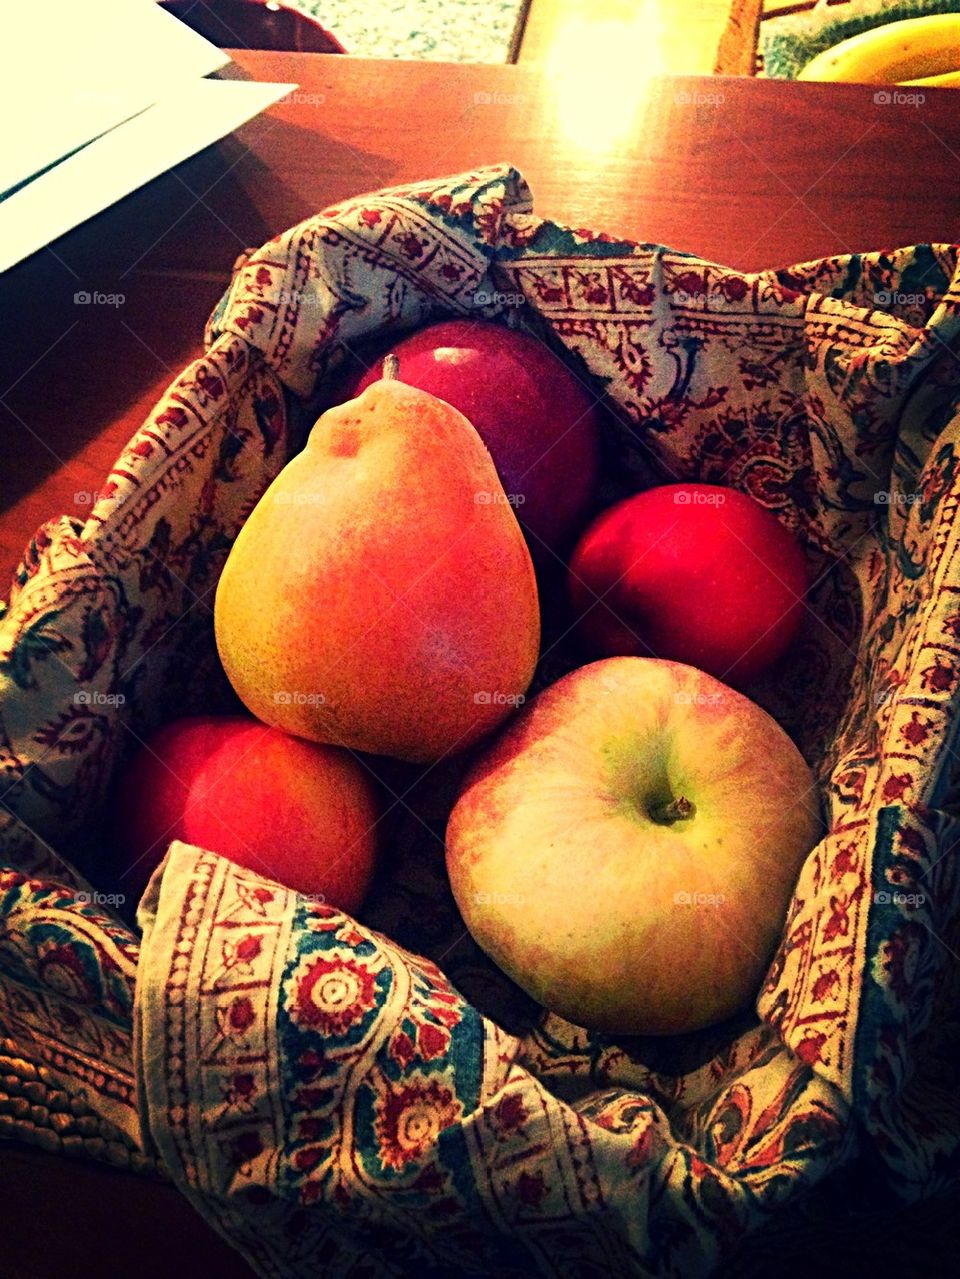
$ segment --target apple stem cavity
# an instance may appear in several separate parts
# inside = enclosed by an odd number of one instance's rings
[[[695,805],[684,796],[680,795],[666,803],[653,806],[650,810],[651,817],[659,824],[668,825],[691,818],[695,815],[696,811]]]
[[[382,380],[397,380],[399,375],[399,359],[397,355],[390,353],[384,359],[382,373]]]

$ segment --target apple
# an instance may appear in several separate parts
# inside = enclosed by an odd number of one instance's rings
[[[139,748],[121,775],[114,805],[115,879],[128,899],[139,899],[148,880],[174,838],[196,844],[300,892],[354,914],[360,906],[370,884],[376,857],[377,794],[363,765],[343,749],[304,741],[246,716],[182,718],[159,729]]]
[[[662,485],[629,498],[604,511],[584,533],[569,562],[568,589],[581,645],[590,657],[628,655],[661,657],[693,665],[735,686],[743,686],[779,658],[793,639],[802,616],[802,602],[809,580],[802,548],[774,516],[752,498],[732,488],[696,483]]]
[[[600,426],[594,396],[554,353],[535,337],[490,321],[448,320],[420,330],[388,348],[399,357],[400,380],[445,400],[468,418],[491,454],[506,496],[528,538],[532,554],[542,564],[550,564],[556,556],[564,556],[590,514],[600,469]],[[346,399],[379,380],[382,361],[379,357],[363,375],[345,385]]]
[[[673,1035],[722,1021],[748,1004],[772,957],[799,870],[822,831],[815,780],[795,745],[780,726],[749,698],[691,666],[655,659],[619,656],[580,667],[543,691],[523,709],[469,773],[448,821],[445,854],[452,890],[466,925],[479,945],[518,985],[542,1005],[581,1026],[615,1034]]]

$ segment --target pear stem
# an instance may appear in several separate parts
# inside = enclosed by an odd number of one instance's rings
[[[391,353],[386,356],[383,363],[382,376],[383,380],[397,380],[399,373],[399,359],[395,354]]]
[[[696,811],[695,805],[684,796],[681,795],[664,804],[654,806],[650,810],[650,814],[654,821],[666,825],[671,825],[679,821],[685,820],[694,816]]]

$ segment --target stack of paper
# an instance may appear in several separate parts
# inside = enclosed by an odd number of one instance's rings
[[[297,86],[204,78],[230,61],[223,53],[150,0],[43,0],[42,4],[12,5],[0,17],[0,45],[4,53],[4,69],[0,84],[0,130],[5,138],[0,153],[0,272],[8,268],[162,172],[219,139]]]

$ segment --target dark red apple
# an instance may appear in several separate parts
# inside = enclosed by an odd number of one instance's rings
[[[116,795],[114,831],[119,864],[115,869],[118,886],[130,903],[137,901],[172,840],[179,839],[215,852],[298,891],[352,913],[361,905],[371,879],[375,863],[377,808],[375,790],[364,767],[345,750],[301,740],[246,716],[184,718],[160,729],[143,744],[123,772]]]
[[[747,495],[727,487],[693,483],[663,485],[622,501],[601,514],[586,531],[571,558],[567,580],[581,643],[590,656],[653,656],[689,664],[738,687],[748,682],[782,655],[797,631],[809,578],[802,548],[772,514]]]
[[[468,417],[490,451],[506,495],[528,537],[532,553],[544,565],[565,553],[589,516],[599,473],[600,427],[595,405],[597,398],[540,339],[489,321],[450,320],[423,329],[387,348],[399,356],[399,379],[446,401]],[[382,358],[376,358],[367,372],[347,384],[343,398],[354,396],[381,377]]]

